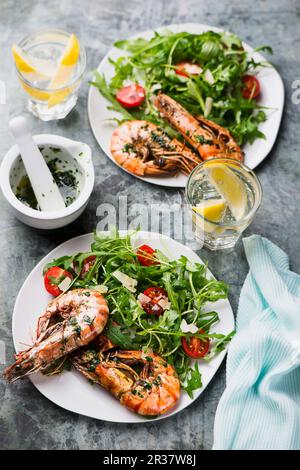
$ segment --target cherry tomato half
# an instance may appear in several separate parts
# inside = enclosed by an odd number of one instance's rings
[[[188,339],[184,337],[181,338],[182,346],[184,351],[189,357],[196,358],[200,358],[205,356],[208,352],[210,344],[210,340],[208,338],[204,340],[194,337],[196,336],[192,336]],[[204,331],[199,329],[199,333],[204,333]]]
[[[44,281],[45,289],[51,294],[56,297],[62,293],[58,286],[63,280],[67,277],[72,280],[73,278],[72,274],[68,271],[56,266],[51,268],[45,273],[44,277]]]
[[[158,263],[155,259],[155,250],[149,246],[145,244],[141,246],[140,246],[137,252],[137,256],[140,263],[144,266],[150,266]]]
[[[92,256],[88,256],[83,262],[82,268],[80,273],[80,277],[84,277],[90,270],[95,263],[96,259],[96,256],[94,255],[90,255]]]
[[[146,94],[145,93],[145,89],[141,86],[137,84],[132,84],[124,87],[117,92],[116,97],[117,100],[123,107],[128,108],[138,107],[139,106],[144,102]]]
[[[198,75],[202,72],[202,68],[197,64],[196,64],[186,61],[187,62],[182,62],[177,64],[175,69],[175,73],[178,75],[185,76],[183,77],[188,77],[191,75]]]
[[[158,302],[162,300],[168,302],[168,298],[167,293],[163,288],[154,286],[146,289],[143,294],[149,298],[150,300],[146,302],[142,302],[142,306],[145,311],[149,314],[153,314],[158,316],[162,314],[165,310]]]
[[[244,75],[242,79],[243,83],[242,93],[243,97],[247,99],[252,98],[256,98],[260,93],[260,84],[257,78],[251,75]]]

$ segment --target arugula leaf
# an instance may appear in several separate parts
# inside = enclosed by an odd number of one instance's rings
[[[141,346],[140,342],[136,339],[132,339],[129,332],[122,328],[121,326],[110,323],[110,324],[106,332],[107,337],[116,345],[120,346],[124,349],[129,349],[138,350]]]
[[[178,295],[174,290],[171,281],[171,273],[169,272],[165,272],[162,277],[162,281],[164,282],[164,285],[168,294],[168,298],[169,298],[175,310],[179,311],[178,299]]]
[[[235,334],[235,331],[231,331],[228,335],[215,334],[211,334],[210,337],[220,339],[215,344],[211,350],[208,355],[203,358],[204,360],[208,361],[217,354],[224,350]]]
[[[196,362],[195,365],[194,369],[190,368],[189,367],[188,373],[187,380],[186,378],[186,383],[183,387],[183,389],[187,392],[191,399],[193,398],[193,391],[194,391],[202,387],[202,379],[201,374],[199,370],[198,362]]]
[[[63,256],[48,263],[44,266],[43,271],[43,275],[45,275],[46,271],[52,267],[57,266],[64,268],[63,269],[69,270],[69,269],[72,264],[74,256]]]

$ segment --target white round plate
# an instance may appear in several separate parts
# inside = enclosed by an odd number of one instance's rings
[[[57,376],[49,377],[38,374],[30,376],[31,381],[42,394],[56,404],[70,411],[90,417],[107,421],[125,423],[135,423],[153,421],[139,416],[128,410],[102,388],[95,385],[91,386],[89,382],[74,369]],[[23,350],[25,345],[32,344],[38,316],[39,317],[52,297],[44,290],[42,271],[44,266],[55,258],[80,252],[89,251],[94,234],[87,234],[72,239],[58,246],[39,262],[26,279],[18,295],[13,312],[12,328],[14,344],[17,351]],[[132,238],[134,247],[144,243],[148,243],[155,248],[162,250],[170,259],[175,259],[183,255],[193,262],[202,262],[200,258],[190,249],[166,236],[148,232],[140,232]],[[187,407],[201,394],[216,372],[227,351],[223,351],[208,363],[202,361],[198,364],[202,375],[203,387],[194,393],[194,398],[190,399],[186,392],[182,392],[177,406],[168,413],[155,420],[167,417],[177,413]],[[231,307],[227,300],[221,300],[208,307],[219,312],[220,320],[215,330],[226,335],[234,329],[234,319]]]
[[[280,125],[284,104],[284,88],[282,80],[279,74],[273,66],[261,68],[258,72],[257,76],[260,82],[262,91],[259,102],[262,106],[266,106],[267,119],[264,123],[260,124],[259,128],[265,135],[266,139],[256,139],[252,145],[247,144],[242,147],[245,154],[245,164],[253,170],[266,157],[274,145]],[[102,149],[111,160],[117,164],[113,158],[110,151],[110,143],[111,135],[117,124],[107,120],[117,117],[120,118],[119,114],[107,109],[109,103],[99,92],[94,86],[91,86],[89,91],[88,104],[88,110],[89,120],[95,137]],[[187,32],[195,34],[200,34],[208,30],[219,32],[224,31],[218,28],[202,24],[189,23],[168,26],[156,29],[157,33],[162,33],[167,29],[174,32]],[[187,179],[186,175],[181,174],[171,177],[142,177],[134,176],[150,183],[162,186],[173,187],[185,187]],[[100,63],[98,70],[109,81],[114,74],[114,66],[108,61],[111,59],[116,60],[118,57],[126,55],[125,51],[113,47]],[[154,30],[136,34],[133,38],[138,37],[149,39],[153,36]],[[267,61],[260,53],[254,52],[252,57],[257,61]],[[248,44],[243,43],[244,48],[250,52],[254,51]]]

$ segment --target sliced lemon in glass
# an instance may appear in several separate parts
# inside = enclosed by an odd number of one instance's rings
[[[200,204],[196,206],[193,206],[192,209],[197,213],[201,215],[205,218],[211,221],[215,222],[219,222],[221,219],[223,215],[226,208],[226,203],[224,199],[210,199],[212,200],[207,200]]]
[[[67,44],[59,60],[57,68],[51,81],[48,88],[49,90],[53,90],[67,86],[71,79],[77,62],[79,58],[80,52],[80,46],[77,37],[72,33]],[[58,92],[52,92],[48,101],[48,108],[58,104],[62,101],[72,92],[74,87],[67,87],[66,89],[57,91]]]
[[[23,89],[34,99],[40,101],[46,101],[49,99],[50,95],[50,93],[49,92],[37,89],[28,85],[24,82],[21,80],[20,79]]]
[[[18,46],[14,44],[12,47],[12,51],[16,67],[23,76],[28,80],[34,82],[42,81],[51,79],[54,72],[53,65],[47,61],[42,59],[38,59],[30,56],[22,49]]]
[[[227,164],[210,161],[205,164],[205,171],[211,183],[226,202],[234,218],[238,221],[242,219],[246,212],[247,208],[247,195],[246,188],[243,182],[233,170]]]
[[[226,209],[227,205],[225,199],[212,199],[204,201],[196,206],[193,206],[192,209],[194,213],[199,214],[203,217],[209,221],[203,220],[199,218],[195,217],[195,214],[193,214],[193,220],[197,228],[198,228],[210,233],[216,229],[216,225],[208,221],[215,222],[220,222],[222,219]]]

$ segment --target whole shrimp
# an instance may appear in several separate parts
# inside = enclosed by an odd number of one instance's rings
[[[37,338],[33,346],[29,349],[16,354],[16,362],[4,370],[4,377],[11,382],[38,371],[42,371],[48,367],[58,359],[66,355],[80,347],[86,345],[102,332],[107,322],[109,311],[106,301],[102,295],[96,291],[87,289],[75,289],[68,292],[50,302],[46,310],[41,316],[38,321],[37,334]]]
[[[229,131],[225,128],[201,116],[193,116],[182,106],[168,95],[161,93],[155,97],[155,104],[161,115],[172,126],[181,133],[184,138],[196,151],[203,160],[216,157],[235,159],[240,161],[244,161],[244,155],[239,146],[235,141]]]
[[[169,137],[161,128],[150,122],[139,120],[126,121],[113,132],[111,140],[111,151],[112,155],[119,165],[131,173],[141,176],[164,176],[174,174],[180,170],[188,175],[193,168],[201,162],[200,158],[190,149],[183,143],[174,138]]]
[[[120,403],[132,411],[144,416],[157,416],[165,413],[175,405],[180,395],[180,382],[174,368],[158,355],[152,352],[146,353],[142,351],[124,351],[118,350],[114,352],[100,352],[93,349],[89,349],[86,351],[77,351],[71,360],[74,367],[82,374],[93,383],[97,383],[106,389],[114,396],[118,399]],[[133,367],[141,368],[139,374]]]

